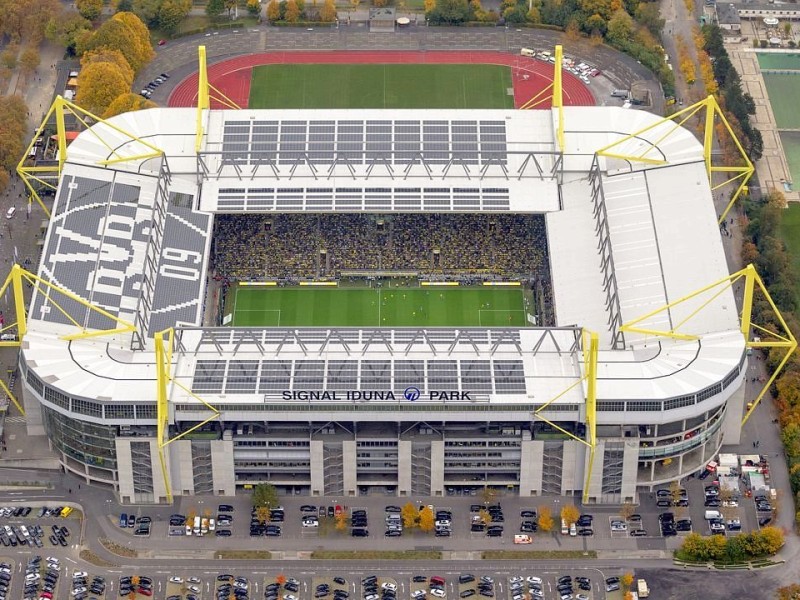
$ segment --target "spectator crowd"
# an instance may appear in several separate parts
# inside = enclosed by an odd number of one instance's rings
[[[284,214],[252,215],[218,215],[215,222],[214,249],[215,276],[228,281],[337,277],[344,271],[414,271],[423,276],[431,274],[478,275],[527,278],[532,276],[549,281],[545,222],[543,215],[493,214],[395,214],[388,215],[350,214]]]

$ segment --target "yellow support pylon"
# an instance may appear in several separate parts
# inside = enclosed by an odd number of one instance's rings
[[[218,419],[220,413],[216,408],[195,394],[185,386],[172,377],[172,351],[174,344],[174,329],[170,329],[159,332],[154,335],[154,343],[156,366],[157,426],[157,439],[160,463],[168,502],[172,503],[173,497],[166,460],[165,450],[168,445],[188,435],[211,421]],[[210,417],[178,435],[173,438],[169,438],[169,394],[167,386],[170,382],[204,404],[213,413]],[[168,337],[165,342],[165,333]]]
[[[49,219],[50,213],[42,200],[34,183],[55,191],[68,155],[67,135],[65,115],[70,114],[103,145],[107,148],[110,158],[98,161],[97,165],[108,165],[124,162],[145,160],[163,155],[163,151],[151,143],[95,115],[58,95],[45,115],[19,162],[16,170],[29,192],[29,201],[35,199]],[[25,164],[36,142],[42,135],[51,119],[55,118],[58,152],[56,164],[51,166],[30,166]],[[120,154],[120,142],[116,139],[110,143],[103,139],[101,124],[143,146],[142,152],[131,156]],[[92,127],[87,120],[93,121]],[[55,179],[55,183],[46,179]],[[49,173],[50,177],[44,179]]]
[[[231,109],[240,110],[240,107],[219,90],[210,84],[208,79],[206,49],[205,46],[198,46],[198,86],[196,116],[196,131],[195,150],[198,154],[202,148],[202,140],[204,133],[204,111],[210,110],[211,100],[215,100]]]
[[[755,170],[753,165],[713,95],[708,97],[669,116],[661,119],[614,142],[596,151],[597,155],[629,161],[655,165],[667,164],[667,161],[661,158],[658,146],[671,135],[680,129],[682,125],[705,108],[703,139],[703,159],[712,192],[730,183],[739,182],[736,190],[731,196],[730,201],[720,216],[719,224],[725,220],[734,203],[747,188],[747,183]],[[712,161],[715,119],[720,119],[734,143],[743,166],[714,166]],[[655,141],[649,141],[643,138],[642,134],[671,121],[673,125]],[[634,152],[615,152],[614,150],[629,142],[640,147]],[[722,183],[715,185],[713,179],[713,173],[730,173],[731,175]]]
[[[754,266],[750,264],[745,268],[659,308],[621,326],[620,331],[689,341],[701,339],[698,335],[690,333],[680,333],[681,329],[707,306],[740,280],[744,279],[742,310],[740,317],[740,330],[744,338],[746,348],[786,348],[786,353],[745,414],[742,423],[744,425],[797,348],[797,341],[785,321]],[[654,316],[706,293],[713,294],[701,302],[699,306],[669,331],[639,327],[638,324]],[[760,291],[768,303],[782,331],[777,332],[752,322],[753,301],[756,291]],[[755,332],[770,339],[756,341],[750,337]]]
[[[589,461],[583,494],[583,503],[588,502],[589,487],[595,455],[596,443],[596,397],[597,363],[599,347],[599,336],[596,332],[592,332],[584,329],[581,333],[582,343],[584,374],[576,381],[534,411],[533,416],[545,422],[549,425],[572,439],[581,443],[589,448]],[[551,404],[583,383],[587,382],[586,401],[586,415],[588,440],[575,435],[540,414]]]

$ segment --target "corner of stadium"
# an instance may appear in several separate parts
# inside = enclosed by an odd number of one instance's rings
[[[18,308],[21,377],[28,433],[48,436],[66,471],[115,492],[124,503],[171,503],[174,496],[225,495],[268,481],[282,493],[315,496],[385,495],[427,497],[469,494],[487,486],[521,496],[580,495],[584,503],[620,503],[704,468],[724,444],[738,444],[746,401],[743,383],[751,341],[752,294],[766,291],[752,267],[729,275],[712,196],[710,153],[682,121],[619,107],[595,106],[579,79],[545,61],[501,53],[281,53],[238,57],[206,67],[202,48],[199,71],[175,87],[169,106],[99,119],[62,150],[55,202],[37,273],[16,266],[3,289],[13,287]],[[505,67],[514,108],[246,108],[254,67],[295,61],[310,64],[493,64]],[[796,345],[791,332],[771,337],[763,330],[758,344]],[[26,280],[34,289],[27,315],[18,306]],[[678,113],[716,112],[713,98]],[[746,294],[741,314],[735,291]],[[61,110],[78,109],[59,98]]]

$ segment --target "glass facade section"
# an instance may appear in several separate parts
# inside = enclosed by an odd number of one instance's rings
[[[68,456],[84,464],[107,469],[116,469],[115,448],[116,427],[91,423],[74,419],[60,414],[42,405],[43,422],[47,434],[56,448]]]

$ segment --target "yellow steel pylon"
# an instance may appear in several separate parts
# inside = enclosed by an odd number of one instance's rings
[[[29,201],[35,198],[49,219],[50,213],[44,204],[34,183],[55,191],[68,154],[67,133],[64,115],[70,114],[103,145],[107,148],[109,158],[97,162],[98,165],[109,165],[123,162],[144,160],[162,155],[163,151],[147,141],[95,115],[58,95],[37,129],[35,134],[18,164],[16,171],[25,184],[30,193]],[[55,120],[58,149],[56,164],[44,166],[31,166],[25,164],[36,142],[42,135],[53,116]],[[109,143],[103,138],[103,127],[97,127],[100,123],[143,147],[141,152],[131,155],[120,154],[121,145],[117,139]],[[95,122],[91,126],[87,120]]]
[[[534,411],[533,416],[547,423],[552,427],[571,438],[583,444],[589,448],[589,463],[583,493],[583,502],[587,503],[589,495],[589,488],[596,448],[596,397],[597,361],[599,346],[599,334],[585,329],[581,331],[582,342],[584,373],[579,379]],[[544,417],[540,413],[545,410],[548,406],[583,383],[587,382],[586,395],[586,415],[588,440],[577,436]]]
[[[565,152],[564,122],[563,107],[563,89],[562,80],[563,58],[563,47],[560,45],[556,45],[554,50],[555,60],[554,67],[553,82],[530,99],[521,105],[519,109],[530,109],[535,108],[546,101],[551,100],[551,107],[557,111],[557,127],[556,136],[560,152]]]
[[[744,280],[742,308],[740,319],[740,330],[744,337],[746,348],[786,348],[786,353],[745,414],[742,422],[743,426],[782,370],[797,347],[797,342],[759,275],[752,264],[741,270],[646,314],[621,326],[620,331],[637,333],[683,340],[698,340],[700,336],[689,333],[681,333],[679,330],[724,292],[740,280]],[[675,306],[707,293],[711,295],[703,300],[697,308],[668,331],[655,330],[636,326],[640,323]],[[774,331],[752,322],[753,299],[758,289],[768,303],[783,332]],[[759,339],[751,339],[751,334],[757,334],[752,336]],[[763,335],[766,339],[758,338]]]
[[[206,50],[205,46],[198,46],[198,86],[196,120],[196,131],[195,150],[198,154],[201,150],[204,131],[203,121],[204,111],[210,110],[210,106],[211,100],[215,100],[231,109],[240,110],[240,107],[219,90],[210,84],[208,80]]]
[[[634,162],[656,165],[668,164],[661,156],[659,145],[699,112],[705,108],[704,123],[703,156],[707,174],[712,192],[732,182],[738,182],[738,186],[718,221],[723,222],[731,208],[742,192],[747,191],[747,183],[755,170],[753,165],[713,95],[709,97],[630,134],[596,151],[598,155]],[[712,155],[714,135],[714,123],[718,117],[735,144],[742,166],[712,165]],[[655,140],[650,141],[640,136],[644,133],[671,121],[672,125]],[[713,173],[727,173],[732,174],[723,182],[714,186]]]
[[[172,376],[172,350],[174,346],[174,329],[170,329],[156,333],[154,337],[154,343],[156,359],[157,425],[157,439],[160,461],[168,502],[172,502],[173,498],[164,451],[169,444],[180,439],[219,417],[219,411],[213,406],[195,394]],[[178,435],[173,438],[169,438],[169,420],[168,383],[172,383],[203,404],[213,413],[210,417]],[[165,344],[165,333],[167,338]]]
[[[0,341],[0,347],[20,347],[27,332],[27,313],[24,296],[23,283],[29,283],[35,290],[47,297],[47,302],[64,315],[69,322],[79,329],[79,333],[62,336],[62,340],[75,340],[135,331],[134,325],[90,303],[72,292],[45,280],[15,264],[11,270],[0,288],[0,296],[4,295],[10,287],[13,293],[15,316],[16,320],[0,328],[0,333],[11,331],[16,328],[16,340]],[[63,308],[59,303],[60,296],[72,300],[120,325],[114,329],[89,331]],[[24,416],[25,412],[7,386],[0,379],[0,386]]]

